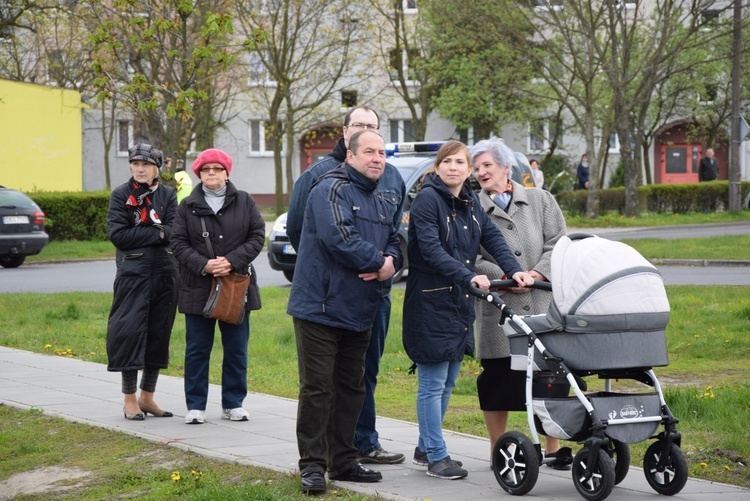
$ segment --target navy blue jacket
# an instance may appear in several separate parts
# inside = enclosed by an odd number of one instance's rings
[[[509,277],[522,270],[497,227],[488,217],[474,192],[466,184],[457,199],[435,173],[427,175],[422,188],[411,205],[408,248],[409,268],[403,310],[403,343],[408,356],[416,363],[432,363],[462,360],[465,354],[473,355],[473,323],[475,318],[474,297],[467,292],[472,278],[477,275],[473,271],[480,245],[494,257]]]
[[[377,271],[384,265],[386,256],[393,256],[396,269],[402,267],[402,258],[396,228],[391,217],[389,205],[376,192],[377,183],[367,178],[347,164],[343,164],[319,180],[309,195],[305,213],[294,276],[287,311],[293,317],[329,326],[361,332],[371,328],[377,306],[387,287],[387,282],[365,281],[358,277],[360,273]]]
[[[286,232],[293,247],[298,250],[301,235],[305,209],[310,191],[321,176],[338,167],[346,160],[346,148],[342,137],[328,156],[321,160],[301,174],[294,185],[287,218]],[[388,204],[394,223],[398,229],[402,218],[405,189],[404,181],[397,169],[387,162],[385,169],[378,183],[376,190]]]

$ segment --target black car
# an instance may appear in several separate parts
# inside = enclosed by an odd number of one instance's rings
[[[20,266],[28,255],[38,254],[48,244],[49,236],[44,232],[45,214],[34,201],[24,194],[18,191],[6,188],[0,186],[0,266],[7,268],[14,268]]]
[[[427,170],[433,165],[437,152],[444,142],[424,142],[420,143],[386,143],[386,161],[396,167],[404,179],[407,193],[404,203],[404,212],[399,230],[399,238],[404,260],[404,266],[394,275],[394,281],[399,281],[408,267],[408,262],[406,250],[410,205],[416,195],[418,187],[418,182]],[[285,213],[278,217],[269,236],[268,245],[268,256],[270,268],[282,271],[288,280],[292,281],[296,259],[296,252],[286,234],[286,226],[287,214]],[[524,155],[518,152],[514,152],[516,163],[511,170],[511,179],[525,186],[534,187],[534,178],[527,159]],[[472,175],[470,179],[478,192],[480,188]]]

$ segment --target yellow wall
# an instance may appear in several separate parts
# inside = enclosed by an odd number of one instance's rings
[[[24,191],[82,191],[82,105],[80,92],[0,79],[0,185]]]

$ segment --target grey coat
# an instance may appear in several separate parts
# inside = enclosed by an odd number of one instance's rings
[[[479,196],[480,203],[490,218],[500,229],[507,244],[514,253],[521,267],[526,271],[535,270],[544,276],[549,278],[551,252],[556,242],[566,234],[566,226],[562,212],[553,196],[548,192],[538,188],[526,188],[513,181],[513,195],[507,213],[501,210],[494,202],[486,191],[482,190]],[[476,346],[478,359],[504,358],[510,356],[509,343],[498,324],[501,312],[493,305],[482,301],[476,301]],[[526,315],[546,313],[552,294],[545,291],[535,290],[530,293],[522,294],[515,294],[509,291],[501,293],[504,301],[519,315]],[[502,279],[504,273],[491,256],[482,248],[476,263],[475,273],[487,275],[489,279]]]

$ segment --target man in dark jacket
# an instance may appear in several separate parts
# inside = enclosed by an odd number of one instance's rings
[[[383,476],[361,465],[353,440],[365,392],[364,376],[365,358],[376,310],[389,280],[403,263],[396,229],[388,205],[376,190],[385,166],[385,148],[383,140],[377,132],[365,130],[354,133],[350,139],[346,162],[323,177],[310,193],[305,213],[297,263],[287,311],[293,317],[297,344],[300,385],[297,425],[297,435],[303,491],[312,493],[325,491],[326,484],[324,475],[327,468],[332,481],[378,482]]]
[[[699,175],[699,182],[712,181],[718,179],[718,164],[714,156],[714,151],[711,147],[706,150],[706,155],[700,160],[698,173]]]
[[[403,453],[384,451],[381,445],[376,427],[376,410],[374,394],[376,389],[380,361],[384,352],[391,311],[390,280],[385,283],[383,295],[375,313],[375,318],[365,362],[365,400],[357,424],[354,444],[357,448],[360,461],[366,463],[394,464],[403,462],[405,458]],[[379,117],[375,111],[366,107],[358,107],[350,109],[344,118],[343,136],[329,155],[302,173],[295,183],[287,217],[287,234],[294,248],[299,248],[304,213],[310,191],[320,177],[339,166],[346,160],[346,150],[350,137],[357,132],[363,130],[378,131],[380,123]],[[387,163],[377,186],[376,191],[387,204],[393,224],[398,228],[402,217],[405,188],[403,178],[395,167]]]

